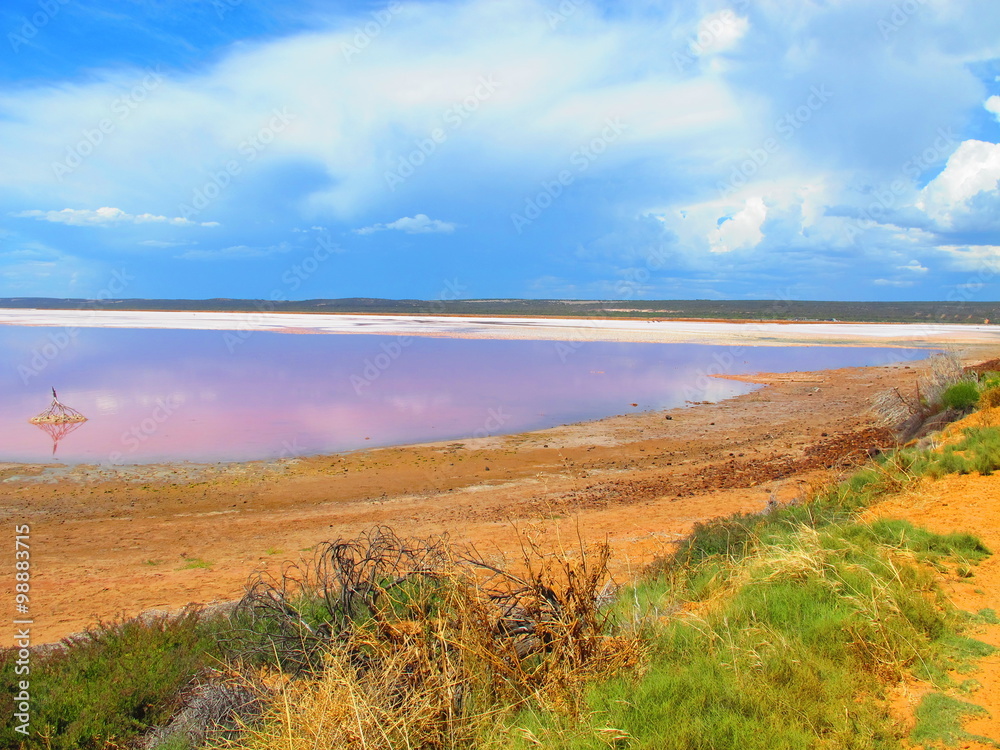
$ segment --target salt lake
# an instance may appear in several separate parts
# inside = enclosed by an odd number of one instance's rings
[[[889,347],[704,345],[595,341],[505,340],[357,334],[301,334],[249,331],[89,328],[74,329],[0,325],[0,461],[120,464],[184,460],[200,462],[235,461],[342,452],[372,447],[515,433],[639,411],[668,409],[697,401],[716,401],[751,391],[758,386],[713,376],[768,372],[786,372],[884,364],[927,357],[930,350]],[[28,424],[28,419],[49,406],[50,386],[58,389],[60,400],[89,417],[87,422],[58,429]]]

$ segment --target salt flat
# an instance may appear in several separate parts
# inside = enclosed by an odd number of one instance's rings
[[[1000,344],[1000,326],[947,324],[787,323],[604,319],[513,318],[336,314],[306,314],[255,312],[223,312],[0,309],[0,325],[67,327],[193,329],[242,332],[266,331],[292,333],[367,334],[512,339],[546,339],[572,341],[627,341],[673,343],[802,345],[829,343],[868,345],[902,344],[906,345],[981,344]]]

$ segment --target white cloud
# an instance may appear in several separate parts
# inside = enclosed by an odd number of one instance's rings
[[[709,244],[711,252],[720,253],[756,246],[764,237],[761,228],[767,216],[767,208],[761,195],[747,199],[742,209],[729,218],[723,219],[719,225],[709,234]]]
[[[749,28],[749,22],[747,18],[738,16],[729,8],[706,16],[699,22],[696,34],[690,44],[690,51],[694,54],[702,57],[726,51],[734,47],[745,35]]]
[[[182,217],[169,217],[147,213],[135,215],[129,214],[118,208],[110,207],[103,207],[95,210],[85,209],[40,210],[28,210],[13,214],[17,218],[34,218],[39,220],[76,226],[108,226],[118,224],[164,223],[182,226],[219,226],[218,222],[194,222]]]
[[[903,280],[897,280],[881,278],[878,278],[873,281],[874,285],[880,286],[903,287],[913,286],[914,282]]]
[[[905,270],[920,274],[927,273],[929,269],[921,264],[918,260],[911,259],[908,264],[899,267],[899,270]]]
[[[290,244],[285,241],[276,245],[261,247],[255,247],[244,245],[237,245],[215,250],[205,250],[197,249],[187,251],[174,257],[186,260],[219,260],[236,259],[257,258],[289,252],[292,248]]]
[[[958,214],[968,211],[970,200],[982,193],[997,192],[1000,175],[1000,145],[977,140],[966,140],[950,156],[943,171],[927,184],[920,193],[915,205],[937,222],[947,227],[952,226]]]
[[[187,201],[232,159],[242,170],[208,210],[231,206],[239,187],[258,179],[269,165],[306,165],[323,173],[333,187],[310,189],[295,197],[306,219],[351,219],[388,199],[386,176],[438,128],[446,137],[419,165],[402,190],[423,189],[432,178],[444,189],[460,189],[465,174],[515,175],[529,184],[564,169],[571,151],[589,145],[613,117],[628,126],[623,136],[587,169],[589,176],[633,158],[695,147],[701,152],[716,152],[733,144],[723,136],[747,132],[747,115],[729,83],[714,76],[680,76],[670,56],[689,42],[697,19],[685,25],[687,38],[664,46],[664,29],[627,17],[608,22],[588,3],[578,4],[571,21],[553,30],[546,19],[550,4],[539,0],[469,0],[453,3],[406,3],[373,42],[354,55],[357,19],[286,37],[237,45],[216,64],[190,74],[168,76],[72,174],[56,176],[54,166],[81,141],[80,131],[114,115],[107,105],[134,85],[134,70],[98,73],[83,83],[0,94],[0,182],[0,187],[14,184],[20,193],[72,205],[91,200],[115,206],[150,188],[174,202]],[[291,122],[269,133],[264,148],[250,147],[254,163],[244,156],[248,142],[272,124],[274,109],[287,112]],[[710,49],[729,48],[746,28],[738,21],[722,26]]]
[[[668,230],[677,236],[680,246],[696,253],[724,253],[739,249],[753,248],[768,239],[768,244],[803,244],[808,234],[812,242],[820,241],[826,245],[839,244],[843,231],[842,220],[825,216],[825,208],[831,200],[831,191],[822,175],[799,174],[784,180],[761,181],[726,196],[692,204],[681,204],[668,208],[651,209],[648,213],[658,218]],[[765,237],[765,221],[768,225]]]
[[[426,215],[421,213],[411,217],[403,217],[392,222],[384,224],[381,223],[355,230],[357,234],[366,235],[381,231],[392,230],[402,231],[409,234],[440,233],[452,233],[457,225],[453,223],[439,220],[431,219]]]
[[[947,245],[938,248],[951,256],[960,270],[974,271],[992,283],[997,273],[1000,269],[1000,246],[990,245],[969,245],[965,246]],[[980,278],[977,282],[981,283],[984,279]]]
[[[1000,123],[1000,96],[994,95],[987,100],[984,105],[985,109],[993,114]]]
[[[149,240],[145,240],[138,243],[143,246],[161,248],[165,248],[183,246],[190,244],[197,244],[195,243],[173,241]]]

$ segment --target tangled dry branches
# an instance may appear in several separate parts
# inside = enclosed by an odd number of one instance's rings
[[[445,538],[405,539],[383,526],[355,538],[322,544],[307,564],[287,565],[277,577],[255,575],[234,615],[241,636],[231,649],[258,663],[276,663],[293,678],[285,692],[297,701],[320,701],[330,717],[330,702],[352,706],[345,714],[363,722],[355,731],[371,746],[372,732],[391,747],[418,732],[424,747],[452,746],[458,734],[471,731],[478,717],[542,697],[565,706],[572,702],[570,685],[581,679],[615,671],[638,658],[637,641],[613,635],[605,602],[612,585],[608,571],[609,549],[606,545],[545,554],[531,539],[523,538],[521,559],[512,567],[504,560],[488,559],[473,548],[454,548]],[[327,738],[343,747],[358,741],[342,734]],[[297,711],[298,720],[305,721],[310,712]],[[325,719],[323,732],[334,731]]]

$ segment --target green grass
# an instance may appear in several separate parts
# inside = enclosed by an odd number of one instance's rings
[[[176,569],[178,570],[199,569],[211,569],[212,563],[199,558],[193,558],[186,560],[185,564]]]
[[[646,671],[590,687],[582,720],[536,710],[522,712],[511,728],[517,747],[590,748],[607,747],[609,736],[622,748],[800,748],[820,745],[843,748],[899,748],[900,733],[880,695],[909,668],[928,678],[947,684],[947,670],[991,651],[988,646],[956,634],[963,618],[948,609],[927,568],[897,560],[902,552],[937,559],[953,558],[980,559],[987,553],[980,543],[966,535],[936,535],[903,522],[827,522],[820,531],[806,525],[795,526],[785,520],[764,519],[755,533],[729,535],[701,533],[680,553],[686,561],[698,550],[698,563],[662,567],[621,596],[619,620],[630,620],[647,629],[652,649]],[[745,529],[750,519],[739,516],[734,528]],[[698,615],[679,615],[690,609]]]
[[[929,693],[922,700],[915,712],[917,722],[910,736],[910,741],[914,743],[943,743],[948,746],[954,746],[963,741],[977,741],[1000,748],[1000,744],[988,738],[967,733],[962,727],[962,723],[965,718],[983,715],[987,713],[983,708],[940,693]]]
[[[844,748],[898,748],[903,737],[880,696],[907,671],[944,689],[955,687],[948,672],[968,672],[974,660],[993,653],[992,647],[960,634],[967,621],[988,621],[993,612],[970,617],[951,609],[937,587],[931,570],[951,563],[969,572],[991,552],[972,534],[936,534],[901,520],[856,521],[857,511],[913,483],[920,475],[948,469],[927,452],[903,451],[882,458],[806,503],[778,508],[768,514],[743,514],[700,524],[674,555],[649,567],[644,577],[624,592],[616,606],[617,622],[643,629],[652,648],[645,671],[588,687],[585,710],[577,718],[535,708],[523,710],[510,725],[515,747],[590,748],[797,748],[821,746]],[[969,430],[956,450],[986,456],[999,436],[996,430]]]
[[[0,727],[0,747],[63,750],[95,750],[108,747],[113,741],[123,745],[150,726],[166,721],[176,707],[178,694],[191,679],[211,663],[216,641],[212,629],[200,623],[194,612],[178,617],[102,624],[88,632],[88,637],[66,642],[54,653],[33,655],[31,663],[32,733],[26,741],[14,731],[9,720]],[[9,702],[14,691],[13,651],[5,651],[0,656],[0,708],[9,717]]]
[[[966,474],[976,472],[988,476],[1000,467],[1000,428],[992,427],[971,427],[962,430],[962,439],[957,443],[945,446],[941,452],[933,452],[903,451],[901,455],[913,473],[919,475],[925,474],[937,478],[952,473]]]
[[[975,613],[974,617],[974,621],[986,624],[995,625],[1000,624],[1000,619],[992,608],[984,608]]]

